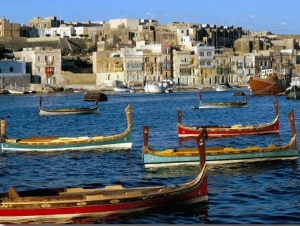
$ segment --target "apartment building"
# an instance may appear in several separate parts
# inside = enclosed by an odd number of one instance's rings
[[[174,56],[173,62],[173,66],[174,78],[175,84],[177,84],[180,86],[184,86],[189,85],[196,84],[196,78],[194,78],[191,76],[192,72],[191,65],[191,52],[189,51],[183,51],[175,49],[173,49],[173,58]]]
[[[16,58],[26,62],[26,71],[32,75],[32,83],[39,84],[43,86],[49,86],[56,87],[63,86],[64,82],[61,77],[61,49],[57,49],[40,47],[36,47],[34,48],[23,48],[24,51],[14,52]]]

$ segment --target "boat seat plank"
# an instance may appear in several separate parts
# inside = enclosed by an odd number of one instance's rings
[[[52,142],[50,141],[60,138],[58,137],[32,137],[28,138],[22,139],[17,139],[16,142],[20,143],[35,142]]]
[[[77,200],[80,201],[84,200],[85,197],[82,195],[71,195],[67,196],[37,196],[25,197],[11,198],[7,197],[3,198],[2,203],[3,204],[29,204],[45,202],[49,203],[50,202],[69,202],[67,201],[73,202]]]
[[[123,189],[125,188],[121,185],[108,185],[103,188],[105,190],[114,190]]]

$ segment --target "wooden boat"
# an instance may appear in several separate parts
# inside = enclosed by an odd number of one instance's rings
[[[23,139],[7,138],[5,133],[6,127],[6,121],[1,119],[1,144],[2,152],[14,152],[19,151],[23,152],[30,151],[46,152],[53,151],[80,150],[110,149],[121,149],[123,150],[132,148],[132,132],[131,107],[132,106],[128,105],[125,110],[127,118],[127,126],[126,130],[121,133],[113,135],[105,136],[98,136],[90,137],[86,136],[76,137],[54,137],[56,136],[48,137],[31,137]]]
[[[251,76],[248,81],[252,95],[275,95],[284,92],[288,86],[290,81],[286,79],[279,79],[277,75],[274,73],[272,69],[264,69],[266,70],[261,70],[261,72],[256,76]]]
[[[278,104],[278,100],[274,101],[275,114],[275,119],[272,121],[264,124],[254,125],[245,125],[237,124],[229,126],[223,125],[219,125],[197,126],[187,126],[182,124],[182,110],[178,110],[178,118],[177,129],[178,137],[194,137],[198,135],[204,127],[206,130],[207,138],[216,138],[232,136],[245,135],[269,134],[274,133],[279,133],[279,117]]]
[[[290,122],[292,134],[291,140],[286,144],[281,146],[277,146],[272,144],[266,147],[251,146],[240,148],[216,146],[214,147],[210,147],[206,146],[205,150],[206,156],[206,160],[208,164],[218,164],[238,162],[265,161],[264,160],[293,159],[298,159],[297,136],[295,126],[294,118],[294,114],[293,109],[288,115]],[[197,154],[197,149],[192,147],[188,148],[181,148],[161,150],[154,150],[149,146],[148,141],[148,136],[149,132],[147,128],[144,128],[144,142],[142,150],[142,162],[146,168],[161,167],[176,165],[187,164],[194,164],[199,161],[199,157]]]
[[[204,137],[202,132],[197,139],[198,154],[200,158],[198,156],[198,165],[200,161],[200,171],[197,177],[193,180],[189,182],[181,184],[169,186],[157,186],[129,188],[125,188],[121,185],[106,186],[101,188],[85,188],[79,187],[71,188],[49,189],[39,189],[30,191],[18,192],[12,187],[8,188],[8,192],[0,194],[1,205],[0,208],[0,223],[76,223],[76,219],[86,218],[90,217],[94,219],[109,215],[113,215],[126,214],[132,212],[137,212],[152,208],[162,207],[167,208],[171,206],[177,205],[181,208],[183,204],[188,204],[204,202],[208,201],[207,174],[204,146]]]
[[[96,106],[95,106],[91,108],[74,108],[56,109],[46,109],[42,107],[42,97],[40,97],[39,111],[39,115],[42,116],[48,116],[61,115],[65,115],[84,114],[95,114],[99,113],[98,108],[98,102],[96,99]]]
[[[208,108],[220,108],[243,107],[247,107],[248,99],[248,95],[242,92],[236,92],[232,95],[237,96],[245,96],[245,101],[239,101],[221,102],[206,102],[202,101],[202,91],[200,91],[199,94],[199,107],[195,106],[194,105],[193,109]]]

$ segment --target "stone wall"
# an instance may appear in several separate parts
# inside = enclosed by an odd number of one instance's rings
[[[62,71],[61,76],[62,77],[61,82],[62,80],[65,85],[96,85],[96,75],[94,74],[80,74],[74,73],[67,71]]]
[[[87,48],[91,46],[92,40],[90,39],[82,38],[84,39],[78,38],[68,38],[68,39],[56,37],[31,38],[21,37],[0,37],[0,44],[4,44],[5,48],[11,49],[14,51],[22,51],[23,48],[45,47],[53,47],[53,49],[69,49],[71,45],[71,47],[78,46],[82,48]]]

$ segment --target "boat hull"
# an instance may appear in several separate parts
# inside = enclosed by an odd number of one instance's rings
[[[228,84],[230,83],[224,83],[226,84],[221,84],[217,86],[216,87],[216,91],[220,92],[233,91],[236,89]]]
[[[286,98],[287,99],[300,99],[300,87],[298,86],[290,86],[292,87],[288,87],[285,92]]]
[[[119,136],[111,136],[103,137],[98,139],[94,137],[89,137],[67,138],[60,138],[52,139],[51,142],[47,141],[43,141],[42,139],[34,141],[30,143],[26,142],[25,144],[22,144],[22,140],[10,140],[8,139],[5,143],[1,143],[2,152],[21,152],[32,151],[45,152],[62,151],[73,150],[71,151],[79,150],[83,151],[86,150],[109,149],[120,149],[124,150],[132,148],[132,138],[131,129],[122,134]]]
[[[245,93],[241,93],[239,92],[232,94],[235,96],[245,96],[245,101],[235,101],[217,102],[206,102],[202,100],[202,91],[200,91],[199,94],[199,106],[194,106],[193,109],[211,108],[234,108],[247,107],[248,101],[248,97]]]
[[[190,204],[208,201],[207,166],[205,156],[205,145],[204,132],[197,137],[197,144],[198,156],[202,156],[198,160],[200,170],[196,178],[191,181],[181,184],[170,186],[156,186],[129,188],[125,188],[121,185],[116,185],[106,186],[102,188],[84,188],[80,187],[70,188],[48,189],[40,189],[29,191],[18,192],[11,186],[7,193],[0,194],[0,223],[76,223],[79,219],[88,218],[98,219],[106,215],[123,214],[132,212],[136,212],[152,208],[163,207],[167,207],[178,205],[182,208],[182,204]]]
[[[274,80],[265,79],[257,77],[250,77],[250,78],[248,82],[253,96],[254,95],[274,95],[285,91],[286,87],[286,86],[282,84],[282,86],[279,85],[279,81],[277,84]]]
[[[144,88],[144,91],[147,93],[152,93],[157,94],[164,93],[166,89],[166,88],[162,86],[151,84],[146,84]]]
[[[239,162],[248,162],[277,160],[298,159],[298,150],[292,150],[288,149],[280,151],[272,150],[264,152],[259,151],[251,153],[231,154],[210,155],[206,155],[206,160],[208,165],[213,164],[225,164]],[[169,166],[184,165],[195,165],[199,164],[199,156],[194,155],[193,157],[190,152],[189,156],[158,156],[150,154],[143,154],[143,163],[146,168],[165,167]]]
[[[96,107],[91,109],[89,108],[81,108],[73,109],[55,110],[48,110],[41,108],[39,108],[39,115],[42,116],[47,116],[64,115],[70,115],[87,114],[99,114],[98,107]]]
[[[214,108],[238,108],[247,107],[247,102],[238,102],[222,103],[215,103],[201,102],[200,101],[198,109],[199,107],[199,109]],[[198,107],[193,107],[196,108]]]
[[[264,134],[279,133],[279,117],[278,104],[278,100],[274,101],[275,112],[276,118],[272,121],[267,123],[256,125],[242,125],[238,124],[230,126],[220,125],[197,126],[187,126],[182,124],[182,112],[180,109],[178,112],[178,116],[177,131],[178,137],[194,137],[198,136],[201,131],[205,129],[207,138],[216,138],[233,136],[248,135],[255,135]]]
[[[127,87],[114,87],[114,91],[117,92],[135,92],[135,90],[131,88]]]
[[[21,204],[10,205],[3,202],[0,208],[0,222],[3,223],[76,223],[77,219],[84,218],[90,218],[88,217],[99,219],[104,216],[119,214],[125,214],[133,212],[137,212],[152,208],[156,208],[166,206],[182,205],[205,202],[208,200],[207,181],[206,171],[204,172],[201,179],[196,186],[190,188],[186,185],[186,189],[178,191],[175,188],[173,192],[165,194],[155,194],[152,196],[146,195],[147,189],[144,194],[137,197],[131,197],[119,199],[113,197],[109,199],[99,201],[77,200],[73,202],[67,201],[65,203],[61,202],[55,203],[51,201],[51,197],[46,199],[37,205],[23,203],[23,205]],[[157,187],[156,190],[165,189],[162,187]],[[130,192],[124,189],[123,193]]]
[[[98,136],[90,137],[86,136],[76,137],[57,137],[53,136],[47,137],[31,137],[23,139],[8,139],[5,134],[6,126],[6,121],[1,119],[1,146],[2,152],[18,152],[16,151],[25,152],[29,151],[46,152],[59,151],[76,150],[85,151],[83,150],[112,149],[119,149],[124,150],[132,148],[132,128],[131,107],[132,106],[128,105],[125,110],[127,119],[127,128],[121,133],[113,135],[105,136]]]
[[[183,126],[180,124],[177,125],[178,137],[195,137],[199,135],[201,129],[206,129],[207,137],[208,138],[214,138],[227,137],[234,136],[249,135],[270,134],[274,133],[275,134],[279,133],[279,121],[278,118],[274,124],[272,124],[264,126],[262,124],[261,129],[258,125],[257,127],[253,126],[246,127],[239,129],[239,125],[230,127],[213,127],[213,128],[202,126],[204,127],[187,127]]]

